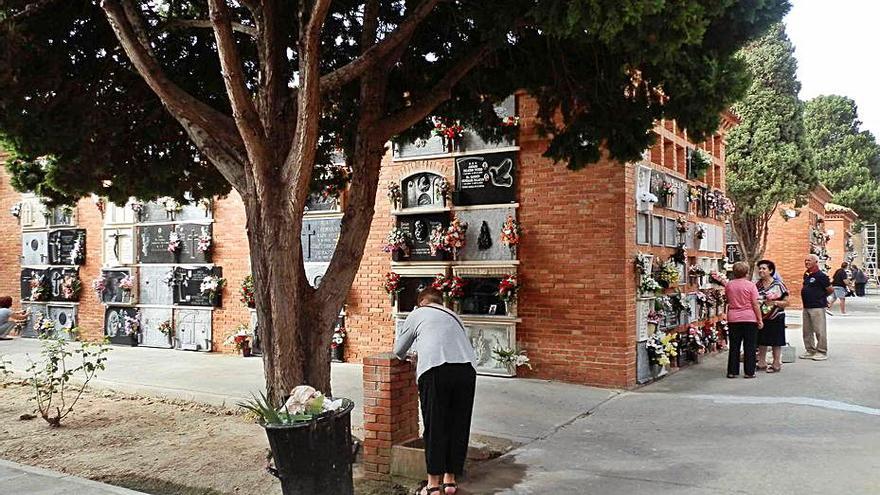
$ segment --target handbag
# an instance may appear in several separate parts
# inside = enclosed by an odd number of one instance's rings
[[[788,343],[781,348],[781,361],[784,363],[792,363],[796,361],[796,348]]]

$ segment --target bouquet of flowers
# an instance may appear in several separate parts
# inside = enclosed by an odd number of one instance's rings
[[[173,324],[171,320],[166,320],[159,324],[158,329],[163,335],[169,336],[174,333],[174,329]]]
[[[706,232],[705,228],[701,225],[697,224],[694,234],[695,239],[701,240],[705,238]]]
[[[254,280],[252,275],[245,276],[240,285],[240,301],[250,308],[255,307],[255,293]]]
[[[55,323],[53,319],[48,317],[43,316],[41,313],[37,313],[38,317],[37,318],[38,324],[35,324],[35,327],[40,334],[45,335],[51,335],[56,329]]]
[[[142,215],[145,208],[145,203],[139,200],[135,199],[131,201],[129,206],[134,213],[137,219],[140,220]]]
[[[162,205],[167,215],[171,216],[182,211],[183,207],[177,200],[168,196],[164,196],[166,197],[159,198],[158,202]]]
[[[409,234],[399,228],[393,227],[386,238],[386,243],[382,251],[392,253],[400,251],[404,256],[408,256],[410,248],[409,245]]]
[[[461,298],[464,294],[464,287],[466,283],[461,277],[455,276],[449,277],[441,273],[436,275],[432,285],[432,287],[443,292],[445,302],[455,299]]]
[[[497,295],[499,298],[507,303],[511,303],[516,301],[519,289],[518,280],[515,275],[505,275],[500,281]]]
[[[15,202],[10,209],[10,212],[15,218],[20,219],[22,211],[22,206],[23,206],[21,202]]]
[[[708,298],[706,294],[706,293],[699,291],[695,293],[695,297],[698,305],[702,307],[707,306],[708,302]]]
[[[724,217],[729,216],[733,214],[735,210],[735,206],[732,200],[728,197],[720,193],[717,193],[717,201],[716,210],[718,214]]]
[[[93,290],[99,299],[103,298],[102,297],[103,292],[106,288],[106,280],[104,276],[99,276],[93,280],[91,285]]]
[[[445,237],[445,231],[441,225],[438,225],[433,228],[428,241],[430,253],[434,257],[438,252],[446,250]]]
[[[689,316],[691,312],[689,305],[685,304],[684,297],[681,293],[670,295],[670,301],[672,305],[672,309],[674,313],[679,313],[686,312]]]
[[[711,282],[717,285],[724,286],[729,282],[726,276],[716,271],[712,271],[709,275],[710,282]]]
[[[667,181],[663,181],[660,185],[658,192],[659,197],[664,201],[667,201],[670,197],[674,196],[677,188],[673,182]]]
[[[516,127],[519,125],[520,117],[515,115],[513,116],[506,116],[501,119],[501,127]]]
[[[458,250],[463,249],[466,243],[466,239],[465,235],[467,230],[467,223],[461,223],[457,216],[452,218],[452,220],[444,235],[444,241],[443,241],[446,250],[452,253],[454,258],[457,258]]]
[[[706,349],[706,345],[703,340],[702,332],[694,326],[689,326],[688,330],[688,334],[689,352],[696,354],[701,354],[705,353]]]
[[[671,259],[675,261],[676,263],[681,264],[686,264],[688,255],[687,249],[684,243],[680,243],[677,247],[675,252],[672,256]]]
[[[207,253],[211,248],[212,242],[212,238],[207,229],[203,227],[200,235],[197,242],[197,250],[201,253]]]
[[[34,275],[29,282],[29,284],[31,291],[31,301],[43,301],[48,299],[49,295],[49,288],[46,284],[45,276]]]
[[[657,325],[661,323],[663,319],[663,315],[655,310],[651,310],[647,316],[647,321],[649,324],[653,324]]]
[[[703,334],[704,342],[706,343],[707,349],[711,351],[713,348],[717,348],[718,340],[718,335],[716,330],[716,326],[711,322],[706,322],[703,327]]]
[[[141,312],[137,311],[134,316],[124,315],[124,331],[125,335],[135,336],[140,333],[141,327]]]
[[[435,116],[431,118],[433,126],[432,135],[439,136],[445,139],[454,141],[459,140],[463,137],[465,130],[458,120],[453,121]]]
[[[331,348],[335,348],[334,349],[343,344],[347,334],[345,327],[340,325],[337,325],[334,330],[333,334],[331,338]]]
[[[388,187],[387,196],[392,207],[392,209],[397,209],[401,206],[402,196],[401,188],[399,183],[395,181],[388,182]]]
[[[646,346],[651,364],[661,366],[667,366],[671,363],[670,358],[677,356],[677,345],[674,334],[668,334],[657,332],[648,339]]]
[[[226,283],[226,279],[214,276],[206,276],[203,280],[200,286],[200,292],[212,301],[219,295]]]
[[[169,235],[169,243],[168,241],[167,251],[172,254],[176,254],[180,250],[181,246],[181,240],[179,235],[176,230],[172,230]]]
[[[705,269],[698,265],[691,265],[689,268],[688,273],[690,277],[702,277],[706,275]]]
[[[135,281],[131,275],[125,275],[119,282],[119,288],[125,291],[132,291],[135,285]]]
[[[84,248],[85,240],[85,236],[83,233],[79,233],[74,241],[69,255],[71,264],[75,265],[83,262],[85,255]]]
[[[655,299],[655,310],[659,313],[665,315],[671,314],[673,311],[671,300],[669,296],[662,296]]]
[[[654,278],[649,275],[644,275],[640,278],[639,289],[640,294],[648,294],[657,292],[663,288]]]
[[[95,194],[92,194],[92,199],[102,218],[104,217],[106,209],[106,202],[104,198]]]
[[[686,218],[683,216],[679,215],[676,220],[676,226],[677,230],[680,234],[684,234],[688,232],[687,231],[688,227]]]
[[[529,359],[525,350],[514,348],[505,348],[498,346],[492,350],[493,357],[497,363],[509,369],[512,368],[514,369],[523,366],[533,369]]]
[[[451,186],[449,182],[444,178],[436,181],[435,184],[435,190],[438,195],[443,198],[445,204],[450,198],[451,190]]]
[[[710,210],[716,210],[718,206],[718,192],[714,191],[709,191],[706,195],[706,201],[707,205]]]
[[[520,224],[509,214],[501,229],[500,239],[501,243],[512,249],[520,243],[522,232]]]
[[[234,346],[235,351],[241,351],[245,348],[249,348],[250,344],[249,339],[253,336],[246,324],[242,324],[237,327],[237,332],[229,336],[224,341],[224,345],[230,345]]]
[[[382,287],[390,297],[392,304],[396,295],[403,291],[403,287],[401,285],[401,279],[400,275],[392,271],[385,274],[383,283]]]
[[[668,288],[678,285],[680,275],[676,264],[671,259],[666,261],[661,266],[657,278],[658,282]]]
[[[688,203],[692,203],[698,200],[701,196],[701,191],[698,187],[694,186],[690,186],[688,189]]]
[[[60,289],[62,298],[67,301],[75,301],[79,299],[79,296],[82,289],[82,284],[78,276],[70,275],[65,275],[62,280]]]

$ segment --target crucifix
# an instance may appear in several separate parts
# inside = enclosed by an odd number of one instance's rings
[[[305,259],[308,260],[312,258],[311,250],[312,242],[312,236],[317,235],[317,233],[314,229],[313,224],[307,224],[307,231],[300,235],[306,238],[306,254]]]
[[[113,252],[114,256],[117,261],[121,261],[120,258],[119,248],[120,242],[120,238],[129,237],[117,230],[108,236],[113,239],[114,243],[113,248]]]
[[[60,263],[62,255],[62,243],[60,230],[50,233],[49,246],[50,263]]]

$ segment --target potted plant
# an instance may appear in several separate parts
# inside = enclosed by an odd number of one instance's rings
[[[236,332],[228,337],[224,342],[225,345],[232,345],[236,352],[240,352],[243,357],[249,357],[252,355],[251,348],[251,339],[253,336],[249,328],[246,324],[240,324],[237,328]]]
[[[347,334],[345,327],[340,325],[337,325],[334,330],[331,340],[331,361],[336,362],[344,362],[344,351],[345,341]]]
[[[495,360],[501,367],[504,367],[511,376],[516,376],[517,368],[525,366],[532,370],[532,366],[525,350],[516,348],[505,348],[498,346],[493,349],[492,353]]]

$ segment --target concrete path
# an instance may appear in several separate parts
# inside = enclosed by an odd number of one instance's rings
[[[43,469],[18,464],[0,459],[0,495],[145,495],[139,492],[104,484]]]
[[[547,437],[524,446],[480,468],[458,493],[501,494],[762,494],[880,494],[880,297],[874,296],[867,300],[847,299],[851,315],[829,317],[829,361],[822,362],[801,360],[784,366],[781,374],[761,374],[754,380],[725,378],[726,356],[713,356],[702,363],[636,391],[624,393],[602,404],[588,416],[578,418]],[[793,318],[788,333],[790,343],[803,350],[799,318]]]

